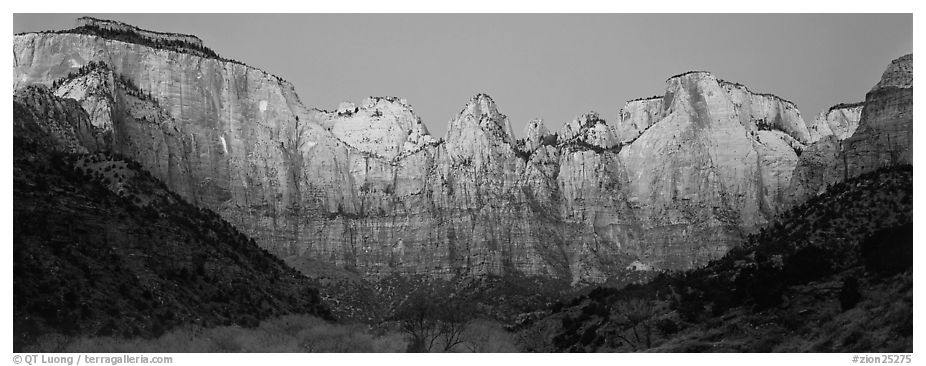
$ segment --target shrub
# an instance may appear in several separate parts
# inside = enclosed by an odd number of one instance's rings
[[[815,280],[832,272],[833,266],[829,258],[833,254],[821,248],[814,246],[810,246],[801,249],[791,256],[785,265],[784,272],[786,282],[790,284],[797,284],[804,283]]]
[[[839,299],[842,311],[846,311],[854,307],[861,299],[861,294],[859,291],[859,283],[857,279],[853,277],[851,277],[845,280],[839,294]]]
[[[656,322],[656,327],[659,332],[664,336],[668,336],[676,333],[680,330],[678,324],[670,319],[661,319]]]
[[[913,266],[913,234],[912,223],[879,231],[863,242],[861,246],[861,256],[867,270],[884,276],[900,273]]]
[[[469,323],[463,333],[463,341],[462,346],[457,349],[470,352],[485,353],[508,352],[517,352],[518,350],[515,344],[515,336],[508,332],[497,322],[489,320],[480,319]]]

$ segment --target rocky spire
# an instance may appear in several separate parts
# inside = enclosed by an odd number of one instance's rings
[[[573,142],[605,149],[613,147],[619,142],[611,128],[605,120],[601,119],[597,112],[592,111],[581,115],[571,121],[565,124],[558,135],[561,143]]]
[[[515,142],[513,133],[507,117],[499,112],[493,99],[486,94],[480,93],[473,97],[456,116],[450,121],[446,137],[447,149],[452,156],[457,156],[466,159],[474,158],[476,160],[492,160],[513,154],[515,149]]]
[[[913,76],[913,58],[912,54],[907,54],[892,61],[891,63],[882,75],[881,79],[872,89],[872,91],[889,87],[908,88],[912,88]]]
[[[488,95],[483,93],[479,93],[468,102],[457,116],[451,121],[448,129],[447,138],[448,141],[454,141],[464,136],[470,135],[474,129],[478,129],[480,134],[484,134],[492,139],[496,139],[506,144],[511,144],[514,140],[514,135],[507,117],[498,111],[495,101]]]
[[[533,151],[542,145],[544,137],[545,137],[550,133],[544,123],[543,119],[537,118],[532,120],[526,125],[525,130],[524,148],[528,151]]]

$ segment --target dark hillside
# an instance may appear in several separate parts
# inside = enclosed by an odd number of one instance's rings
[[[13,242],[14,350],[18,351],[47,334],[86,336],[155,337],[176,326],[191,324],[207,327],[225,325],[256,326],[261,319],[295,313],[329,316],[317,292],[304,277],[264,250],[214,213],[188,204],[132,161],[108,154],[73,154],[52,151],[46,146],[54,141],[42,135],[42,129],[30,127],[34,120],[20,120],[20,112],[28,112],[29,106],[15,103],[14,117],[17,128],[14,135]]]

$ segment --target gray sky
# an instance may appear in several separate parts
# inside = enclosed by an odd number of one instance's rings
[[[542,117],[550,128],[558,129],[567,120],[587,111],[598,111],[607,121],[615,118],[626,99],[663,94],[665,78],[689,70],[707,70],[725,80],[743,83],[753,91],[773,93],[796,103],[807,121],[832,104],[861,101],[891,60],[912,51],[912,14],[729,14],[371,14],[15,14],[13,32],[70,29],[76,17],[86,15],[123,21],[146,29],[194,34],[203,39],[206,45],[222,55],[268,71],[293,83],[306,106],[332,110],[342,100],[358,102],[369,95],[405,97],[435,136],[444,136],[449,119],[476,93],[486,92],[496,100],[502,113],[508,114],[516,134],[523,137],[524,126],[531,118]]]

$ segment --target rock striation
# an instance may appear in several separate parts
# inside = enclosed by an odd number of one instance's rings
[[[128,155],[190,202],[218,213],[271,252],[283,258],[306,258],[331,263],[375,279],[399,273],[443,277],[517,274],[550,277],[578,282],[600,282],[640,269],[682,269],[700,265],[718,257],[791,203],[795,169],[811,152],[850,130],[852,111],[829,115],[809,128],[792,102],[720,80],[708,72],[690,72],[667,79],[664,96],[629,101],[610,123],[594,112],[580,115],[553,134],[539,119],[529,122],[525,138],[517,141],[507,118],[488,94],[476,94],[450,121],[444,138],[434,138],[406,101],[392,97],[369,97],[358,105],[345,101],[334,112],[305,108],[288,82],[257,69],[198,50],[158,48],[158,44],[119,36],[110,31],[98,34],[79,32],[31,33],[14,36],[14,90],[48,86],[54,94],[76,100],[90,117],[86,123],[110,138],[99,147]],[[888,158],[865,148],[867,139],[898,141],[906,124],[885,114],[903,108],[904,65],[897,65],[885,84],[869,93],[851,151],[867,164],[878,165]],[[93,62],[96,71],[80,73]],[[833,158],[816,153],[823,162]]]

